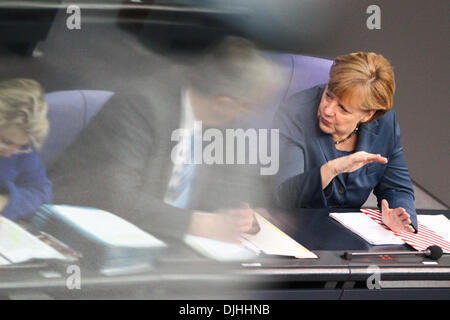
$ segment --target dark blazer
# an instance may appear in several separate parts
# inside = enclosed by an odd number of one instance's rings
[[[180,238],[186,233],[191,216],[191,211],[176,208],[162,202],[172,170],[170,155],[173,144],[170,139],[172,131],[179,127],[180,103],[180,89],[169,82],[165,82],[161,79],[152,94],[115,94],[99,112],[74,143],[48,170],[48,175],[54,186],[54,202],[80,206],[96,207],[116,214],[145,230],[157,235]]]
[[[372,191],[377,197],[379,207],[382,199],[387,199],[391,208],[402,207],[410,214],[413,226],[417,229],[417,219],[414,204],[414,193],[400,140],[400,130],[394,109],[380,118],[371,123],[361,125],[356,150],[380,154],[388,159],[388,164],[371,163],[347,175],[346,180],[342,174],[337,176],[323,191],[320,173],[320,167],[328,161],[336,158],[336,150],[331,136],[322,132],[318,126],[317,111],[325,85],[321,85],[306,90],[293,95],[280,107],[275,116],[273,127],[280,129],[280,170],[273,180],[273,187],[276,200],[280,206],[291,209],[303,207],[322,208],[330,207],[353,208],[358,208],[363,205]]]

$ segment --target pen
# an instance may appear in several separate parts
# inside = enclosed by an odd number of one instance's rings
[[[284,255],[272,254],[268,254],[261,252],[259,255],[259,257],[264,258],[284,259],[298,259],[297,257],[289,255]]]

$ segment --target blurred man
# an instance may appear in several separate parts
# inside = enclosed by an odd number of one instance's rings
[[[203,207],[188,205],[193,198],[191,191],[198,172],[187,157],[190,153],[188,148],[179,148],[173,139],[173,133],[180,129],[193,133],[184,138],[190,142],[195,135],[195,122],[200,122],[206,127],[222,129],[235,126],[238,120],[244,116],[256,112],[258,104],[274,83],[276,71],[273,65],[261,55],[250,42],[239,38],[229,38],[204,55],[202,59],[183,74],[170,72],[149,82],[147,94],[117,94],[111,98],[79,138],[49,170],[49,175],[54,184],[54,202],[94,207],[109,211],[120,216],[142,228],[155,234],[179,238],[189,233],[230,241],[237,233],[250,231],[254,226],[254,211],[247,205],[226,210],[223,214],[205,212]]]

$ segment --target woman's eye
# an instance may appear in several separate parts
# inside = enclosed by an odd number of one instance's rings
[[[349,113],[348,112],[343,106],[340,106],[341,110],[345,113]]]

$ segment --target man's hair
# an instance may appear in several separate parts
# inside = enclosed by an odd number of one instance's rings
[[[257,97],[262,95],[270,86],[274,84],[278,76],[277,69],[274,64],[261,53],[252,42],[243,38],[235,37],[227,37],[218,44],[214,46],[203,55],[199,62],[192,66],[187,73],[187,80],[190,86],[199,93],[207,97],[213,97],[217,95],[224,95],[251,102]]]
[[[370,121],[377,119],[392,108],[395,90],[395,82],[393,69],[390,64],[382,55],[371,52],[358,52],[340,56],[335,59],[330,71],[330,79],[328,83],[328,89],[334,94],[341,99],[347,95],[358,94],[361,98],[361,103],[360,108],[367,111],[376,110],[376,112]]]
[[[44,91],[40,84],[34,80],[30,79],[22,79],[18,78],[8,80],[0,81],[0,127],[4,127],[13,125],[24,131],[30,138],[35,147],[40,147],[48,134],[49,124],[47,117],[47,111],[48,107],[44,97]]]

